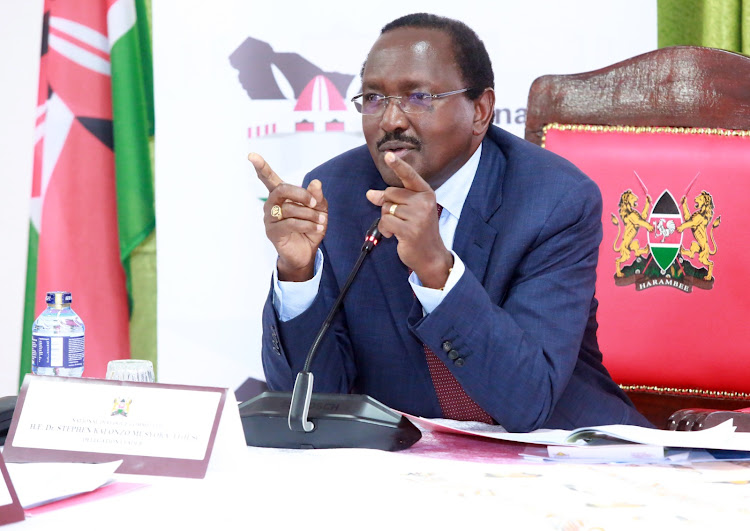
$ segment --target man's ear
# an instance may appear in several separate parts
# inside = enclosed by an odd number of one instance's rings
[[[473,134],[476,136],[484,135],[492,122],[494,117],[495,99],[495,94],[493,88],[486,88],[482,94],[474,102],[474,111]]]

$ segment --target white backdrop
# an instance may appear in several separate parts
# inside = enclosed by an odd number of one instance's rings
[[[267,44],[266,53],[296,53],[326,72],[354,75],[353,82],[339,91],[345,100],[354,95],[362,62],[384,23],[411,11],[396,4],[359,4],[337,0],[286,4],[241,0],[217,0],[208,4],[201,0],[182,0],[177,10],[172,2],[153,0],[153,22],[156,112],[156,178],[158,233],[158,305],[159,372],[161,381],[236,387],[248,377],[263,379],[260,358],[261,313],[275,256],[262,231],[262,199],[266,194],[245,156],[252,151],[260,152],[284,179],[298,184],[307,170],[347,148],[363,143],[358,129],[359,117],[354,110],[296,112],[293,85],[279,67],[272,67],[274,84],[281,95],[273,99],[251,98],[237,76],[262,76],[260,59],[236,70],[229,58],[249,37]],[[494,65],[498,109],[507,109],[511,119],[497,123],[522,137],[524,113],[529,85],[538,75],[592,70],[656,47],[656,0],[529,0],[522,2],[436,0],[430,4],[430,11],[465,21],[485,41]],[[295,123],[303,119],[341,122],[343,132],[294,133]],[[253,51],[259,57],[262,44]]]
[[[21,343],[29,221],[29,204],[33,163],[33,143],[36,113],[38,76],[41,41],[43,0],[0,0],[0,71],[0,295],[0,396],[17,394]]]

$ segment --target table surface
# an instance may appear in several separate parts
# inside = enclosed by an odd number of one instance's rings
[[[253,525],[273,523],[275,529],[405,529],[412,526],[417,529],[481,526],[491,529],[549,529],[572,530],[599,529],[750,529],[750,462],[720,462],[685,465],[595,465],[568,463],[544,463],[525,460],[518,455],[530,450],[523,444],[426,431],[421,440],[408,450],[393,453],[374,450],[286,450],[246,447],[230,460],[210,466],[207,476],[201,480],[118,474],[117,479],[124,492],[110,496],[86,494],[76,503],[28,515],[25,521],[8,525],[4,529],[149,529],[164,528],[251,529]]]

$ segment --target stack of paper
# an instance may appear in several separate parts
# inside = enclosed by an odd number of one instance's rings
[[[525,455],[531,459],[573,460],[592,462],[660,462],[703,461],[719,459],[750,460],[750,433],[736,432],[731,419],[710,429],[698,431],[679,431],[661,430],[629,425],[609,425],[579,428],[575,430],[559,430],[541,429],[526,433],[510,433],[500,426],[474,422],[465,422],[442,419],[428,419],[407,415],[414,422],[424,428],[435,431],[484,437],[494,439],[548,446],[546,455]]]

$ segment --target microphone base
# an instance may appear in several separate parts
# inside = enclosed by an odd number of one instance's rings
[[[421,438],[421,431],[405,417],[366,395],[353,395],[313,393],[310,404],[309,419],[315,426],[311,432],[292,431],[289,427],[288,418],[292,394],[287,392],[264,392],[238,406],[247,445],[264,447],[304,449],[345,448],[366,448],[393,451],[407,449]]]

